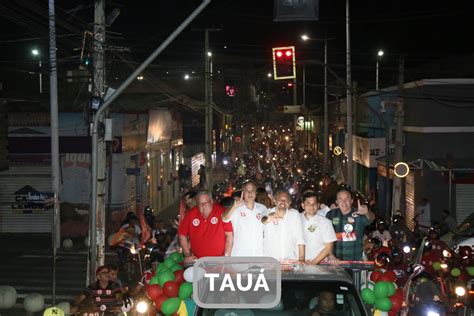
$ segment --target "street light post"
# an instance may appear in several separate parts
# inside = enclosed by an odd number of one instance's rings
[[[384,51],[383,50],[379,50],[377,54],[376,67],[376,91],[380,90],[379,89],[379,62],[380,58],[384,55]]]
[[[38,57],[39,75],[39,93],[42,94],[42,71],[41,73],[42,64],[39,50],[37,49],[33,49],[31,52],[33,56]]]
[[[323,169],[326,173],[328,169],[328,158],[329,154],[328,139],[329,135],[328,134],[328,84],[327,79],[328,75],[327,66],[328,62],[327,58],[328,40],[333,40],[336,38],[329,38],[325,37],[324,39],[314,39],[310,38],[307,34],[303,34],[300,38],[304,41],[313,40],[324,40],[324,122],[324,126],[323,139],[324,137],[323,146]]]

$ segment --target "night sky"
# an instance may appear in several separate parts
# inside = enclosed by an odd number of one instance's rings
[[[198,30],[207,27],[223,28],[221,32],[211,33],[210,41],[217,68],[231,64],[250,63],[263,74],[271,70],[271,47],[282,45],[296,45],[298,60],[316,59],[322,61],[323,43],[317,41],[303,42],[298,38],[304,33],[316,38],[332,37],[337,38],[329,43],[329,63],[341,76],[345,76],[345,0],[320,0],[320,21],[302,22],[273,22],[273,1],[227,0],[214,0],[192,25],[175,41],[155,63],[178,69],[203,67],[203,32]],[[380,79],[388,82],[396,77],[398,69],[397,62],[400,55],[405,56],[408,79],[419,79],[431,77],[431,72],[417,70],[417,67],[433,62],[462,55],[472,55],[474,46],[471,34],[474,29],[473,7],[472,1],[383,0],[352,0],[351,5],[351,37],[353,77],[362,89],[372,87],[374,79],[376,52],[380,49],[386,51],[380,66],[384,69]],[[115,7],[121,8],[121,13],[109,29],[108,44],[130,48],[134,61],[142,61],[200,2],[188,0],[164,1],[136,1],[116,0],[107,2],[107,14]],[[39,8],[47,9],[47,1],[8,0],[0,2],[0,16],[2,55],[1,59],[2,66],[19,67],[33,63],[30,53],[31,46],[47,48],[47,16]],[[56,1],[58,20],[74,25],[74,30],[58,25],[58,35],[65,36],[58,40],[58,57],[62,62],[75,61],[79,53],[74,48],[80,47],[83,29],[90,28],[93,20],[93,0]],[[314,71],[314,81],[320,82],[320,69],[308,69],[309,78]]]

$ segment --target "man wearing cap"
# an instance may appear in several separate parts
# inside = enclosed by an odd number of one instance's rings
[[[70,310],[71,314],[81,311],[92,312],[103,312],[103,315],[115,315],[115,313],[120,312],[124,303],[122,300],[122,293],[119,285],[110,279],[110,272],[107,266],[99,266],[96,270],[96,281],[88,286],[84,292],[77,297]],[[127,302],[128,305],[131,305],[131,302]]]
[[[233,237],[232,224],[223,222],[222,217],[225,209],[220,205],[213,202],[211,193],[208,191],[200,191],[196,196],[197,206],[188,211],[179,227],[178,232],[179,242],[183,250],[185,257],[185,263],[191,263],[197,258],[209,256],[219,256],[230,255],[232,247]]]
[[[249,181],[243,184],[242,188],[241,199],[235,199],[234,204],[227,212],[225,212],[222,218],[224,222],[231,222],[234,230],[234,242],[231,256],[263,256],[263,225],[261,221],[263,217],[267,214],[267,208],[262,204],[255,202],[256,197],[257,187],[254,182]]]
[[[353,200],[351,191],[346,188],[342,188],[337,192],[336,199],[337,204],[339,207],[330,211],[326,216],[331,221],[335,231],[337,240],[333,252],[333,256],[329,259],[348,260],[362,260],[364,229],[375,219],[375,215],[369,211],[366,205],[361,205],[358,199],[358,208],[352,208],[352,204]]]

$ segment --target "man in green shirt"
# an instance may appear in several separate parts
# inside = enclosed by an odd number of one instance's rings
[[[339,207],[328,212],[326,216],[332,222],[336,235],[337,240],[334,245],[333,254],[330,259],[337,260],[362,260],[364,232],[365,228],[375,219],[375,215],[369,211],[366,205],[362,204],[362,206],[358,200],[358,208],[352,208],[352,204],[353,200],[351,191],[346,188],[342,188],[337,193],[336,198],[337,206]]]

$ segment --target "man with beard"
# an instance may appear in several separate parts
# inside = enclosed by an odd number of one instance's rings
[[[298,211],[290,207],[291,203],[291,197],[288,191],[279,191],[275,197],[276,207],[270,210],[268,217],[263,219],[264,227],[264,255],[272,257],[278,260],[294,260],[305,261],[305,242],[302,229],[301,217]]]

